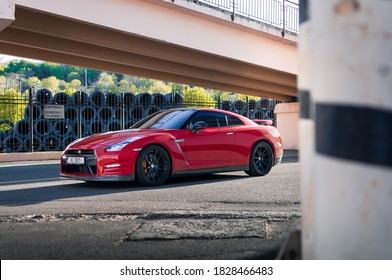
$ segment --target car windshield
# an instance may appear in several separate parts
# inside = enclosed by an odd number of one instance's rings
[[[133,129],[137,129],[141,128],[148,129],[180,129],[182,126],[196,110],[183,110],[180,109],[176,110],[171,110],[161,111],[153,114],[140,121],[131,127]]]

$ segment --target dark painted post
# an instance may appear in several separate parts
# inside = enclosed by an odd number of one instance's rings
[[[121,114],[120,116],[121,128],[123,131],[125,128],[125,101],[124,96],[125,96],[124,92],[121,93],[121,97],[120,101],[121,100],[120,104],[121,108],[120,113],[121,111],[120,115]]]
[[[81,111],[82,107],[81,105],[82,101],[82,92],[80,89],[77,93],[77,103],[78,109],[77,124],[78,130],[77,134],[78,138],[82,138],[82,115]]]
[[[34,146],[33,139],[34,133],[33,124],[34,126],[33,119],[34,115],[33,104],[33,95],[35,92],[35,88],[30,88],[29,91],[29,130],[29,150],[30,152],[34,152]]]

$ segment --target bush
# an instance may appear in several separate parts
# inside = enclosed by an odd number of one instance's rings
[[[0,94],[0,121],[9,121],[14,124],[20,120],[24,119],[24,110],[27,104],[28,104],[28,100],[19,93],[14,90],[7,90],[4,94]],[[0,129],[1,130],[5,129],[4,125]]]

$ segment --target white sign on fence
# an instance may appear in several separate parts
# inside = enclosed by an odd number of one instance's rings
[[[47,119],[63,119],[64,117],[64,105],[45,105],[44,108],[44,118]]]

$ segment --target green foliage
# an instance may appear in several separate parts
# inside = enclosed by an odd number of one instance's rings
[[[172,92],[182,92],[187,86],[179,84],[172,83],[171,85],[172,89]]]
[[[26,107],[27,103],[27,99],[23,98],[23,97],[20,93],[13,90],[9,90],[4,93],[5,94],[0,94],[0,120],[6,120],[10,121],[14,124],[18,121],[24,118],[24,108]],[[5,126],[0,130],[6,130]]]
[[[151,87],[153,85],[154,81],[153,79],[145,78],[139,78],[136,83],[136,85],[140,90],[140,92],[148,92],[148,91]]]
[[[116,76],[113,74],[105,73],[107,72],[102,72],[100,75],[98,80],[93,84],[94,90],[102,91],[103,92],[117,92],[116,80]]]
[[[54,94],[60,91],[66,92],[70,95],[78,90],[85,90],[86,81],[86,72],[87,76],[88,93],[98,90],[104,92],[132,92],[136,94],[143,92],[153,93],[158,92],[165,94],[171,92],[180,92],[185,98],[185,102],[191,100],[201,100],[205,102],[228,100],[232,101],[239,100],[246,101],[246,96],[239,94],[222,91],[199,88],[193,88],[185,85],[156,80],[148,78],[130,76],[122,74],[105,72],[97,70],[67,65],[62,65],[49,62],[33,62],[21,59],[11,61],[6,65],[0,66],[0,94],[12,89],[19,91],[24,92],[31,87],[43,87],[47,88]],[[255,97],[247,97],[250,99],[258,100],[261,98]]]
[[[27,79],[27,83],[29,88],[36,87],[42,87],[42,83],[39,79],[38,77],[31,77]]]
[[[6,77],[3,75],[1,75],[0,78],[0,93],[2,93],[6,91]]]
[[[169,85],[168,85],[162,81],[155,80],[151,86],[150,87],[148,91],[148,92],[153,93],[158,92],[164,94],[168,93],[172,91],[172,87]]]
[[[198,87],[187,87],[182,89],[181,95],[182,95],[184,99],[184,103],[190,105],[189,107],[199,107],[210,108],[214,108],[216,104],[216,102],[206,89]]]
[[[60,82],[61,81],[54,76],[50,76],[50,77],[42,79],[42,87],[43,87],[49,90],[53,93],[57,92],[59,88]]]
[[[117,87],[118,85],[118,91],[121,92],[131,92],[131,85],[132,85],[130,81],[127,79],[123,79],[118,83]]]

